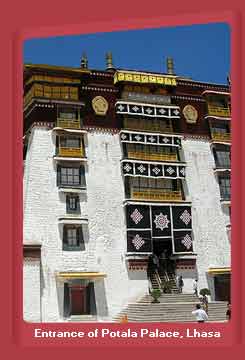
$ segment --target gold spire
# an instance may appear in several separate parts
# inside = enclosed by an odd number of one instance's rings
[[[172,57],[167,57],[167,74],[172,75],[174,75],[174,62]]]
[[[106,66],[107,70],[114,69],[112,58],[112,54],[111,52],[107,52],[106,55]]]
[[[80,64],[81,68],[86,69],[88,68],[88,61],[87,57],[85,53],[83,53]]]

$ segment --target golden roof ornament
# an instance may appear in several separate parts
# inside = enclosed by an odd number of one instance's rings
[[[172,57],[167,57],[167,74],[172,75],[174,75],[174,62]]]
[[[83,53],[80,64],[81,68],[86,69],[88,68],[88,62],[87,55],[84,53]]]
[[[106,66],[107,70],[114,69],[112,57],[112,53],[111,52],[107,52],[106,55]]]

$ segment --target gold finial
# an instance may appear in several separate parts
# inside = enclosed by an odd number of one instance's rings
[[[83,53],[80,64],[81,68],[86,69],[88,68],[88,61],[87,57],[85,53]]]
[[[106,66],[107,70],[114,69],[112,58],[112,54],[111,52],[107,52],[106,55]]]
[[[174,75],[174,65],[173,58],[171,57],[167,57],[167,74],[172,75]]]

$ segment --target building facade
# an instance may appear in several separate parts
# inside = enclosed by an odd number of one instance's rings
[[[63,322],[78,317],[82,321],[111,321],[131,301],[135,301],[148,292],[150,287],[154,285],[154,271],[149,274],[153,258],[157,257],[163,266],[155,276],[155,280],[159,285],[167,279],[175,280],[177,275],[182,275],[184,280],[183,292],[192,293],[193,280],[198,279],[198,288],[209,288],[212,300],[228,300],[230,284],[230,154],[231,115],[229,86],[195,81],[174,74],[172,59],[167,60],[167,71],[161,74],[115,68],[108,53],[106,71],[89,69],[86,57],[82,58],[80,69],[43,65],[24,65],[24,277],[23,282],[24,320],[33,322]]]

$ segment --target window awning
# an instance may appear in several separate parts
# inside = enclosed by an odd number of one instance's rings
[[[232,95],[228,92],[220,91],[206,90],[201,94],[204,95],[220,95],[229,96]]]
[[[88,219],[77,218],[73,217],[67,218],[69,217],[64,217],[66,218],[59,218],[59,223],[62,224],[73,224],[77,225],[84,224],[88,224]]]
[[[207,274],[215,275],[230,274],[231,272],[231,268],[229,267],[222,267],[218,268],[214,267],[213,268],[209,268],[207,272],[209,273]]]
[[[77,271],[79,272],[58,272],[57,275],[58,278],[67,279],[101,279],[106,277],[107,276],[106,273],[98,272],[81,272]]]
[[[70,129],[60,127],[57,126],[52,129],[54,131],[58,131],[67,133],[82,134],[87,134],[87,130]]]
[[[81,157],[73,157],[69,156],[65,157],[59,156],[55,156],[54,155],[53,160],[58,161],[66,161],[81,162],[87,162],[87,158]]]

